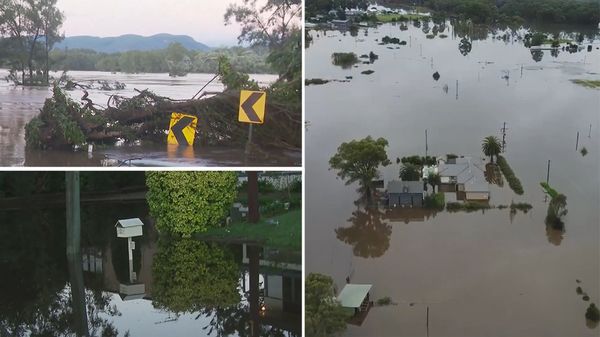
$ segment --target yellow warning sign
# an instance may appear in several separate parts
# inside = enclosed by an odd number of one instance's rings
[[[192,146],[194,142],[197,124],[197,117],[180,113],[173,112],[171,116],[169,131],[167,139],[167,144],[180,145],[188,145]]]
[[[240,97],[239,116],[238,118],[239,122],[259,124],[263,124],[264,122],[266,103],[266,92],[256,91],[241,90]]]

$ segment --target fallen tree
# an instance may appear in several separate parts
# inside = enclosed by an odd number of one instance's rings
[[[206,92],[194,99],[184,100],[175,100],[161,96],[147,90],[135,90],[139,93],[131,99],[115,95],[109,97],[105,108],[94,104],[84,95],[87,103],[83,106],[70,98],[56,85],[53,90],[53,96],[47,99],[39,115],[32,119],[26,126],[26,140],[28,148],[44,149],[70,148],[91,143],[113,144],[120,140],[130,143],[138,141],[160,143],[166,143],[171,113],[176,112],[198,116],[198,125],[196,133],[196,143],[201,145],[244,146],[248,137],[248,124],[238,122],[240,89],[263,90],[267,92],[266,114],[264,124],[255,126],[252,135],[253,145],[264,148],[301,149],[301,114],[299,84],[281,78],[267,88],[261,88],[245,74],[238,73],[231,69],[228,61],[224,58],[219,68],[219,76],[226,88],[223,92]]]

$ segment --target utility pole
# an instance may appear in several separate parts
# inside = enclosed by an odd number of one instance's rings
[[[547,169],[547,177],[546,182],[548,185],[549,181],[549,177],[550,165],[550,160],[548,160]]]
[[[576,150],[578,150],[579,135],[579,130],[577,133],[576,146]]]
[[[504,153],[505,151],[506,143],[505,139],[506,135],[506,122],[504,122],[503,127],[501,130],[502,132],[502,152]]]
[[[80,254],[81,225],[80,216],[80,185],[79,172],[69,171],[65,172],[66,188],[66,199],[67,241],[67,256],[76,256]]]
[[[428,154],[428,138],[427,129],[425,129],[425,156],[427,160]]]

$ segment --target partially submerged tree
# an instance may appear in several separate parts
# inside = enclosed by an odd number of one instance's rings
[[[334,285],[333,280],[328,276],[316,273],[310,273],[306,279],[305,312],[305,332],[307,337],[326,337],[336,335],[346,330],[346,314],[343,308],[337,300],[335,296]]]
[[[64,19],[63,15],[56,7],[57,0],[0,0],[0,37],[5,37],[11,42],[7,45],[10,49],[9,54],[11,73],[9,78],[17,84],[26,85],[49,85],[49,53],[55,43],[62,39],[59,29]]]
[[[551,199],[548,208],[546,219],[546,224],[551,226],[556,229],[563,229],[564,225],[562,218],[569,212],[566,208],[567,204],[566,197],[564,194],[559,193]]]
[[[330,168],[338,171],[337,176],[346,181],[346,185],[358,182],[366,195],[370,197],[373,180],[379,177],[378,166],[386,166],[391,164],[385,149],[388,145],[388,141],[383,138],[374,139],[370,136],[360,140],[355,140],[343,143],[339,146],[336,154],[329,159]]]
[[[482,143],[482,150],[485,155],[490,157],[491,162],[493,163],[494,161],[494,156],[498,156],[501,152],[501,147],[500,142],[498,138],[494,136],[489,136],[485,137]]]

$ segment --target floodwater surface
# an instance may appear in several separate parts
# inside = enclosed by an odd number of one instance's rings
[[[241,245],[222,245],[189,239],[172,241],[159,237],[144,201],[87,201],[82,208],[81,256],[67,258],[66,249],[65,208],[59,203],[52,204],[42,202],[27,210],[20,205],[4,206],[0,214],[0,266],[3,272],[0,281],[0,335],[7,336],[254,336],[298,337],[301,333],[301,271],[259,267],[258,271],[257,304],[252,305],[251,270]],[[139,217],[144,222],[143,235],[132,238],[135,245],[130,261],[126,238],[118,238],[115,227],[116,220]]]
[[[573,84],[572,79],[600,79],[600,44],[595,39],[592,51],[552,53],[548,50],[533,53],[513,34],[506,41],[486,31],[469,39],[473,49],[463,55],[458,47],[461,39],[454,26],[448,22],[434,39],[427,39],[424,27],[416,28],[410,22],[404,31],[394,24],[359,29],[356,36],[338,31],[309,31],[313,41],[306,50],[306,77],[348,81],[306,86],[306,196],[306,270],[331,275],[341,291],[348,276],[351,282],[372,284],[371,300],[390,296],[394,305],[372,308],[361,326],[348,325],[346,336],[440,336],[598,336],[600,328],[587,323],[584,315],[589,302],[599,303],[600,149],[600,91]],[[449,153],[480,158],[482,139],[490,134],[502,138],[500,130],[506,121],[506,144],[504,156],[522,183],[525,193],[519,196],[507,187],[491,186],[491,205],[509,205],[512,201],[530,203],[534,208],[528,212],[511,213],[509,209],[493,209],[471,213],[434,212],[418,209],[394,211],[368,210],[354,203],[359,197],[356,185],[346,186],[329,167],[328,161],[341,143],[369,136],[389,140],[388,155],[393,164],[381,169],[383,180],[398,179],[397,157],[425,154],[425,129],[428,133],[428,155],[444,156]],[[546,180],[548,159],[550,163],[549,184],[568,197],[564,232],[548,228],[544,223],[548,204],[539,183]],[[354,52],[359,56],[372,51],[380,57],[375,62],[345,69],[332,64],[331,54],[335,52]],[[407,41],[406,45],[378,44],[385,35]],[[590,302],[585,301],[575,291],[579,285],[590,296]],[[584,157],[576,148],[576,132],[580,132],[578,150],[585,146],[589,153]],[[432,75],[437,71],[441,77],[436,81]],[[366,70],[374,70],[371,75],[360,74]]]
[[[97,148],[89,156],[87,151],[43,151],[25,150],[25,125],[38,114],[46,98],[51,97],[51,90],[47,88],[16,87],[2,80],[0,84],[0,166],[99,166],[104,165],[161,166],[295,166],[301,163],[301,152],[274,150],[267,155],[259,154],[244,155],[244,148],[193,147],[193,149],[180,150],[158,145],[115,146]],[[126,85],[124,90],[104,91],[94,89],[88,90],[90,99],[101,106],[106,106],[108,100],[111,95],[120,95],[126,97],[134,97],[137,93],[135,89],[142,90],[147,89],[159,95],[175,99],[190,99],[215,76],[211,74],[189,74],[184,77],[171,78],[166,74],[132,74],[84,71],[73,71],[68,74],[76,82],[86,84],[98,80],[111,82],[118,81]],[[264,87],[277,78],[273,75],[251,75]],[[208,92],[220,92],[225,88],[218,80],[214,80],[203,91]],[[67,91],[72,99],[79,102],[83,94],[80,90]],[[8,72],[0,69],[0,78],[5,78]],[[54,77],[61,76],[55,72]]]

